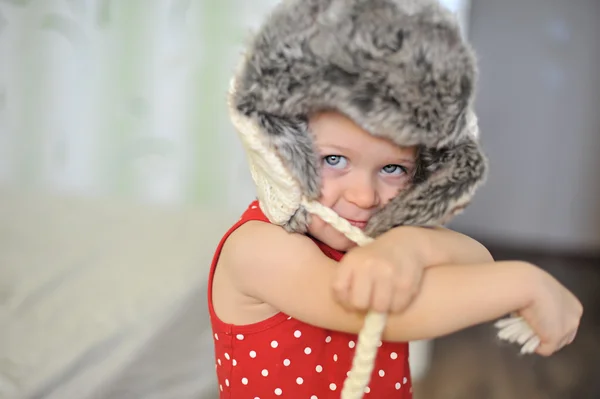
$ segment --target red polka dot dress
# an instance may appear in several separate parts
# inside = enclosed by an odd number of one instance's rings
[[[266,399],[270,398],[323,399],[339,398],[343,384],[351,367],[357,340],[357,335],[327,330],[307,324],[281,313],[261,322],[249,325],[239,326],[224,323],[216,316],[212,304],[212,283],[215,267],[224,242],[233,231],[245,222],[252,220],[268,221],[255,200],[248,208],[240,220],[226,233],[218,247],[213,260],[209,280],[208,298],[215,350],[215,364],[221,399]],[[408,343],[382,342],[379,348],[371,381],[365,392],[364,398],[387,399],[412,399],[412,391],[408,358]],[[327,256],[339,262],[343,254],[319,242],[315,242]]]

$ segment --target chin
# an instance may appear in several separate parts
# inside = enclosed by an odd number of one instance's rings
[[[349,239],[347,237],[330,226],[327,227],[327,228],[317,232],[313,236],[320,241],[332,248],[338,251],[342,252],[346,252],[353,248],[357,246],[357,244]]]
[[[341,252],[346,252],[358,245],[355,242],[349,239],[343,234],[328,224],[324,222],[319,218],[315,217],[310,225],[309,224],[308,232],[312,237],[334,249]]]

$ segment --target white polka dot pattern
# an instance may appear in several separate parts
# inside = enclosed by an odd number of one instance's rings
[[[353,335],[330,333],[326,335],[314,327],[303,325],[297,320],[286,320],[295,326],[289,333],[288,340],[284,339],[285,334],[279,334],[277,339],[264,338],[247,333],[230,335],[229,343],[234,346],[222,352],[217,359],[216,366],[221,379],[220,389],[242,392],[249,390],[252,397],[286,396],[293,392],[294,397],[304,391],[307,397],[326,398],[334,392],[339,393],[349,373],[357,340]],[[406,347],[400,344],[382,344],[373,374],[374,378],[365,389],[365,398],[387,397],[387,392],[393,391],[395,396],[402,399],[411,398],[407,377],[408,373]],[[243,362],[238,355],[234,358],[236,353],[249,353]],[[223,332],[220,340],[224,343]]]
[[[211,312],[215,350],[214,364],[222,397],[264,399],[277,397],[315,399],[338,398],[352,364],[357,344],[357,335],[325,330],[307,324],[281,313],[259,323],[241,327],[225,324]],[[371,380],[365,390],[365,399],[391,398],[400,399],[412,399],[408,353],[408,344],[381,342],[378,349]]]

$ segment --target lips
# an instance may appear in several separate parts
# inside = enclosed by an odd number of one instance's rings
[[[361,229],[362,230],[364,230],[367,224],[367,221],[359,221],[348,219],[346,219],[350,224]]]

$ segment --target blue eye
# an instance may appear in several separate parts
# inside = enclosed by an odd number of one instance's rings
[[[403,174],[407,173],[407,169],[404,167],[400,165],[392,164],[390,164],[383,167],[382,170],[385,174],[391,174],[396,175]]]
[[[345,157],[337,155],[328,155],[330,156],[325,156],[323,159],[326,164],[331,167],[342,169],[347,166],[347,161]]]

